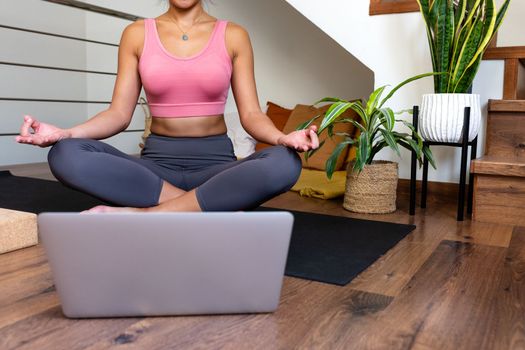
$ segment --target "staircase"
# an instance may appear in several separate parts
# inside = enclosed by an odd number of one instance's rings
[[[472,161],[470,171],[474,178],[473,189],[473,213],[472,220],[486,222],[500,223],[514,225],[525,225],[525,47],[495,47],[487,50],[482,59],[487,60],[503,60],[505,64],[503,94],[503,100],[489,100],[486,135],[485,156]]]
[[[489,100],[486,141],[486,151],[484,156],[471,162],[471,172],[474,176],[473,215],[472,219],[476,221],[490,222],[524,226],[525,222],[525,100]]]

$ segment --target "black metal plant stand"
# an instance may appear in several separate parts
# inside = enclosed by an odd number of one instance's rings
[[[440,146],[461,147],[461,161],[460,178],[458,198],[457,221],[463,221],[464,217],[464,212],[465,194],[468,151],[468,147],[471,146],[471,151],[470,160],[476,159],[477,147],[477,135],[470,143],[468,140],[470,121],[470,107],[465,107],[463,128],[462,133],[462,141],[458,143],[444,142],[424,141],[423,144],[427,146]],[[411,167],[410,192],[410,198],[409,215],[415,215],[416,193],[416,188],[417,160],[416,153],[412,150]],[[423,170],[421,196],[421,208],[426,208],[428,177],[428,167],[429,163],[427,158],[423,155]],[[467,206],[467,213],[471,215],[472,211],[473,183],[473,175],[469,173],[469,184]],[[413,112],[413,127],[418,130],[419,107],[414,105]]]

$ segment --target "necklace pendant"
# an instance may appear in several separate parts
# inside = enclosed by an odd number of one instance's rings
[[[189,38],[187,34],[183,34],[182,36],[182,40],[186,41],[190,39]]]

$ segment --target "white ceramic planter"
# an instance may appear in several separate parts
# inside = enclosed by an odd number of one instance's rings
[[[481,117],[480,98],[478,94],[424,94],[419,116],[419,130],[422,137],[425,141],[448,142],[460,142],[462,139],[462,133],[464,117],[464,107],[471,107],[469,134],[469,141],[472,141],[477,135],[479,131],[481,123]]]

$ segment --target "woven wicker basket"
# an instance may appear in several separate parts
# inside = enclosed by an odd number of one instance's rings
[[[387,161],[374,161],[369,165],[365,165],[364,169],[359,173],[352,170],[354,164],[350,162],[347,172],[347,179],[343,207],[348,210],[353,212],[378,214],[383,213],[390,213],[396,211],[396,194],[398,179],[398,163]]]

